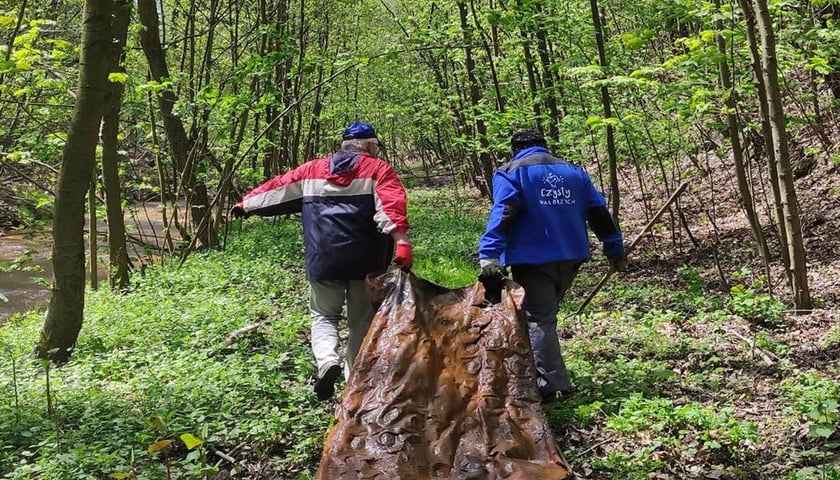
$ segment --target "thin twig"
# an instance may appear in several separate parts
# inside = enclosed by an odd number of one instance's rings
[[[220,450],[216,449],[212,447],[209,447],[209,450],[215,455],[231,463],[237,463],[236,459],[227,454]]]
[[[776,363],[769,357],[775,357],[776,361],[780,361],[779,357],[758,347],[753,340],[747,338],[737,332],[738,331],[729,331],[727,332],[743,341],[748,345],[753,352],[757,352],[768,366],[772,366]]]
[[[615,440],[614,438],[610,437],[595,444],[591,446],[577,455],[577,457],[580,457],[592,451],[598,447],[607,443],[609,443]]]

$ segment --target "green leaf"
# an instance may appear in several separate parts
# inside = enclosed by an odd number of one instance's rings
[[[117,473],[112,473],[108,475],[109,478],[120,479],[126,479],[132,477],[133,474],[130,472],[115,472]]]
[[[3,301],[4,303],[8,303],[9,301],[7,297],[1,292],[0,293],[0,301]]]
[[[189,433],[181,434],[180,438],[189,451],[196,447],[202,444],[204,441],[195,436]]]
[[[713,30],[705,30],[700,33],[700,36],[703,42],[710,43],[715,39],[717,32]]]
[[[828,438],[834,433],[836,429],[833,425],[825,424],[814,424],[809,427],[809,435],[813,437],[822,438]]]
[[[109,82],[114,83],[125,83],[128,77],[126,73],[120,72],[113,72],[109,73],[108,78]]]
[[[586,119],[585,124],[591,128],[594,128],[603,124],[603,120],[601,117],[597,116],[590,116]]]
[[[814,467],[804,467],[796,472],[795,476],[797,476],[794,478],[805,478],[809,476],[813,475],[817,473],[817,469]]]

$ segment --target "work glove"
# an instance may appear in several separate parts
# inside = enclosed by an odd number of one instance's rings
[[[399,240],[396,244],[396,250],[394,259],[394,263],[402,267],[403,271],[410,269],[413,263],[413,253],[411,244],[405,240]]]
[[[499,303],[501,300],[501,291],[503,288],[506,280],[507,272],[500,263],[499,259],[480,259],[481,271],[477,279],[483,284],[485,291],[485,299],[493,303]]]
[[[603,251],[609,262],[611,268],[615,271],[623,271],[627,263],[624,246],[622,242],[605,242]]]
[[[236,205],[232,207],[229,213],[230,216],[236,219],[245,218],[249,217],[251,214],[243,209],[240,205]]]

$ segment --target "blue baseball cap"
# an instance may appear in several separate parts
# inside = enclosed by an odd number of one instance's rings
[[[345,129],[342,135],[342,140],[376,138],[376,131],[372,126],[366,123],[359,122],[355,122]]]

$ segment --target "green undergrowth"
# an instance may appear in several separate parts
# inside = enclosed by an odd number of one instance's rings
[[[130,292],[117,296],[107,291],[87,292],[84,325],[71,361],[57,369],[31,359],[30,353],[44,318],[41,310],[15,316],[0,329],[0,457],[0,477],[9,479],[210,478],[218,472],[216,451],[260,465],[282,478],[309,478],[314,472],[331,418],[331,406],[317,402],[311,390],[313,371],[308,340],[308,293],[302,265],[301,222],[293,217],[286,219],[252,219],[231,224],[225,248],[191,255],[181,268],[174,261],[146,269],[143,275],[134,277]],[[465,209],[462,201],[443,191],[417,190],[409,200],[417,274],[451,288],[474,282],[477,264],[475,250],[485,217]],[[259,321],[266,325],[228,345],[224,341],[231,332]]]
[[[837,365],[820,364],[797,366],[791,355],[797,348],[814,346],[791,344],[783,329],[793,319],[783,319],[781,303],[758,290],[758,285],[738,286],[728,296],[704,290],[695,270],[685,266],[677,271],[685,282],[681,288],[659,283],[653,277],[643,282],[618,275],[595,300],[583,316],[573,316],[579,296],[587,289],[574,288],[559,317],[564,354],[576,393],[565,401],[546,408],[552,429],[560,434],[567,458],[587,478],[646,479],[650,478],[813,479],[839,479],[836,461],[840,444],[836,425],[840,419]],[[586,442],[563,442],[566,433],[580,440],[583,431]],[[597,268],[590,264],[590,276],[580,283],[591,283]],[[827,352],[833,344],[829,338],[818,350]]]
[[[30,353],[43,320],[43,311],[17,315],[0,330],[0,479],[126,479],[259,478],[308,479],[314,474],[334,407],[317,402],[312,391],[313,368],[308,340],[307,287],[303,272],[300,221],[294,217],[276,220],[254,218],[232,224],[225,249],[193,254],[180,269],[175,262],[155,266],[134,277],[131,290],[123,295],[88,291],[84,326],[70,363],[55,369],[32,359]],[[726,295],[706,291],[697,270],[687,265],[677,270],[680,288],[646,277],[642,280],[618,274],[580,317],[573,312],[607,266],[599,256],[583,268],[558,317],[563,349],[576,392],[570,398],[545,408],[549,422],[573,467],[585,478],[757,478],[838,479],[831,460],[836,458],[838,409],[837,369],[800,365],[788,358],[797,347],[782,335],[787,321],[754,283]],[[487,216],[488,202],[435,190],[413,190],[409,198],[416,274],[442,285],[455,288],[475,282],[477,270],[476,246]],[[227,344],[228,334],[258,321],[264,326]],[[819,348],[836,348],[836,331]],[[772,368],[763,363],[761,354],[772,355]],[[221,460],[220,454],[236,459],[239,466]],[[734,338],[732,328],[746,333]]]
[[[490,206],[488,200],[478,200],[467,197],[458,198],[448,191],[428,190],[414,190],[409,200],[409,215],[412,226],[411,234],[415,258],[414,272],[431,281],[450,288],[464,286],[475,282],[478,265],[477,249],[479,237],[483,232]]]
[[[88,292],[84,326],[71,362],[59,368],[49,368],[28,356],[38,334],[43,314],[16,315],[0,332],[4,355],[0,364],[0,467],[3,478],[86,479],[114,478],[167,479],[167,467],[172,478],[205,478],[216,470],[209,460],[211,450],[230,452],[233,457],[262,460],[293,478],[310,470],[319,453],[331,415],[311,394],[312,369],[306,335],[308,330],[307,293],[301,262],[300,224],[293,219],[277,223],[254,218],[230,235],[225,250],[194,254],[181,269],[173,262],[147,269],[144,275],[135,277],[129,293]],[[227,334],[256,321],[267,325],[229,345],[224,344]]]

